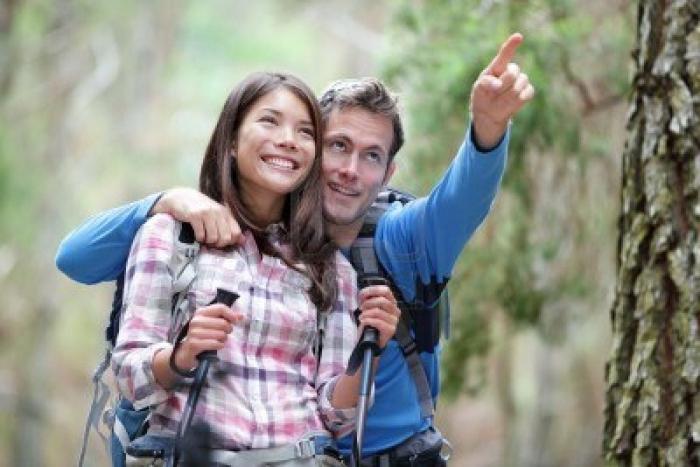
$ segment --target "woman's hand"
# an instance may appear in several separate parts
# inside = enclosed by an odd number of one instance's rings
[[[364,328],[368,326],[373,327],[379,332],[379,345],[382,350],[395,334],[401,311],[398,307],[396,299],[388,286],[382,285],[374,285],[360,289],[359,296],[359,308],[361,312],[359,319],[360,323],[359,334],[362,334]]]
[[[244,315],[223,304],[214,304],[197,309],[190,321],[187,334],[175,351],[174,362],[178,369],[187,371],[197,366],[197,356],[201,353],[209,350],[218,351],[224,347],[228,336],[236,324],[243,320]]]

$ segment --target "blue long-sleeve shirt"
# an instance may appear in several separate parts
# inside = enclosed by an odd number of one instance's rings
[[[456,156],[440,181],[427,197],[421,198],[402,206],[398,203],[379,219],[375,235],[374,244],[378,258],[401,291],[405,300],[410,302],[416,295],[415,285],[418,278],[424,285],[433,281],[442,282],[448,280],[458,256],[470,238],[489,212],[498,189],[505,167],[507,146],[509,134],[491,151],[484,153],[477,151],[469,132]],[[373,407],[369,410],[366,423],[363,452],[368,455],[381,452],[428,428],[432,421],[421,417],[419,397],[400,347],[396,341],[392,339],[381,355],[375,379],[375,398]],[[439,349],[420,354],[435,399],[439,391]],[[352,437],[339,439],[339,446],[344,453],[352,450]]]
[[[447,280],[462,249],[489,212],[504,172],[509,134],[493,149],[485,153],[477,150],[469,132],[447,171],[429,195],[402,206],[398,205],[389,210],[378,222],[374,244],[378,257],[407,300],[415,298],[414,284],[417,278],[427,285],[432,279],[440,281]],[[59,269],[75,280],[89,284],[116,278],[123,270],[133,237],[145,220],[158,195],[156,194],[137,202],[94,216],[69,235],[60,245],[56,261]],[[398,344],[392,339],[382,354],[376,374],[374,404],[368,414],[363,452],[368,455],[383,451],[426,429],[432,421],[421,417],[418,394]],[[439,390],[439,348],[432,353],[420,354],[435,398]],[[340,449],[347,453],[351,450],[352,437],[339,440]]]
[[[95,284],[100,282],[116,280],[125,269],[130,247],[137,232],[145,222],[151,209],[162,193],[156,193],[145,198],[92,216],[66,236],[59,246],[55,261],[58,269],[75,281],[86,284]]]

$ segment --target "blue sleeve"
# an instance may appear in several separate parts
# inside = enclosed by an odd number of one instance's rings
[[[95,215],[87,220],[64,239],[59,246],[55,261],[57,268],[72,279],[85,284],[94,284],[99,282],[115,280],[124,270],[131,245],[137,231],[147,219],[150,210],[160,197],[162,193],[156,193],[138,201]]]
[[[475,147],[470,128],[462,145],[447,171],[428,196],[391,209],[379,220],[375,237],[375,247],[381,263],[390,273],[407,300],[414,299],[416,279],[420,279],[426,285],[432,281],[441,282],[451,277],[453,267],[460,253],[470,238],[488,214],[496,195],[505,167],[510,129],[496,147],[486,152],[481,152]]]

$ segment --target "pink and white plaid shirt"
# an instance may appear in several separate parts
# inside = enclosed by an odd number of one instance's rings
[[[219,361],[211,368],[196,409],[195,419],[208,421],[215,436],[217,448],[230,449],[265,448],[289,443],[312,431],[330,431],[342,436],[353,429],[354,409],[339,410],[331,407],[330,398],[338,377],[343,372],[357,338],[357,329],[351,313],[357,306],[356,273],[340,252],[336,254],[339,295],[328,316],[317,380],[313,381],[317,362],[313,352],[317,312],[307,293],[309,279],[290,268],[280,258],[261,256],[251,234],[246,232],[244,245],[235,249],[219,250],[202,247],[197,258],[197,277],[187,296],[190,313],[212,301],[218,288],[225,288],[241,295],[232,307],[244,313],[246,319],[234,327],[224,348],[218,352]],[[152,407],[149,432],[175,434],[190,389],[189,379],[170,391],[156,384],[152,369],[154,353],[166,346],[171,324],[172,288],[172,261],[175,249],[176,221],[166,215],[156,215],[143,226],[134,241],[127,264],[121,327],[113,354],[112,364],[120,390],[137,408]]]

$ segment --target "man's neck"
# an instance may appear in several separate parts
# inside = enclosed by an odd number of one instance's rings
[[[363,218],[351,224],[340,225],[327,222],[326,227],[328,235],[336,244],[340,248],[349,248],[359,235],[363,222]]]

